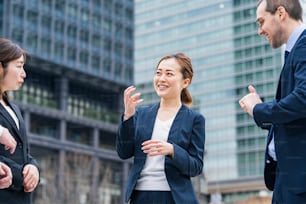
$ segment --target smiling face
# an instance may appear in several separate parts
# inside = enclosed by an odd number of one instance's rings
[[[261,2],[257,8],[257,12],[256,13],[257,17],[256,21],[258,24],[258,34],[261,35],[265,35],[267,40],[271,46],[273,48],[277,48],[279,47],[286,42],[284,38],[284,33],[282,30],[280,22],[279,13],[277,10],[275,14],[271,14],[271,13],[266,11],[267,2],[265,0]]]
[[[190,81],[189,79],[183,79],[183,76],[181,72],[181,67],[175,58],[170,58],[164,60],[160,62],[156,70],[156,72],[154,76],[154,87],[157,94],[159,96],[164,99],[170,99],[181,100],[181,93],[182,89],[187,87],[189,85]]]
[[[26,76],[26,75],[23,65],[24,67],[24,57],[23,55],[17,59],[13,60],[9,62],[6,68],[3,68],[1,64],[0,76],[2,76],[1,79],[0,83],[1,89],[2,92],[7,91],[11,91],[19,89],[22,85]]]

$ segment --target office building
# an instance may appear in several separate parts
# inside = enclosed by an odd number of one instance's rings
[[[258,36],[256,22],[256,8],[257,0],[171,0],[167,1],[159,0],[135,0],[135,82],[144,99],[144,103],[150,104],[158,100],[154,90],[152,81],[157,62],[163,56],[179,52],[183,52],[192,58],[195,73],[193,81],[189,88],[194,99],[194,109],[204,114],[206,121],[206,152],[204,164],[205,182],[200,181],[207,184],[207,189],[200,187],[200,194],[209,194],[215,198],[222,197],[223,203],[234,203],[250,197],[261,195],[271,196],[270,192],[266,191],[263,180],[264,152],[267,132],[257,127],[251,117],[242,111],[238,103],[239,99],[248,92],[247,85],[253,84],[261,96],[268,101],[274,98],[276,88],[281,67],[283,62],[282,55],[282,48],[272,50],[264,37]]]
[[[68,204],[73,203],[110,204],[123,203],[123,189],[129,166],[129,161],[123,161],[119,159],[115,151],[115,140],[117,127],[123,107],[122,101],[122,90],[133,82],[133,51],[134,9],[133,0],[0,0],[0,35],[13,41],[18,44],[28,52],[27,62],[25,67],[27,78],[24,85],[19,91],[12,93],[13,99],[21,108],[27,128],[32,154],[39,162],[41,169],[41,182],[34,196],[34,204]]]

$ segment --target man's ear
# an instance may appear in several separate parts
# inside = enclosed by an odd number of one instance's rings
[[[283,6],[279,6],[277,9],[277,14],[281,20],[286,19],[284,18],[288,15],[286,10]]]

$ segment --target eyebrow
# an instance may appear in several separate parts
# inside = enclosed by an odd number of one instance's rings
[[[262,24],[260,23],[264,21],[263,17],[258,17],[260,18],[257,18],[255,22],[258,24]]]
[[[166,69],[161,68],[157,68],[157,70],[161,70],[170,71],[175,71],[175,69],[171,68],[173,69],[165,68]]]
[[[24,61],[22,60],[20,60],[15,63],[25,64],[24,63]]]

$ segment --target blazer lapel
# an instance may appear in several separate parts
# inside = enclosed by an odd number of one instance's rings
[[[185,115],[186,111],[185,113],[187,107],[183,104],[176,115],[174,119],[169,132],[168,141],[173,141],[173,138],[181,127],[182,127],[183,124],[182,123],[184,120]]]
[[[1,103],[0,108],[0,114],[2,114],[7,121],[8,121],[15,131],[17,135],[18,135],[21,140],[23,140],[23,138],[20,133],[14,120],[11,116],[3,106]],[[20,124],[22,124],[24,123],[20,123],[20,120],[22,120],[22,118],[19,111],[16,110],[14,106],[12,106],[9,102],[9,105],[12,109],[16,115],[19,121],[19,126],[19,130],[21,128]]]
[[[145,140],[143,141],[149,140],[151,139],[155,122],[157,115],[157,114],[159,107],[159,103],[158,103],[154,105],[149,109],[149,110],[148,114],[145,114],[145,117],[143,119],[142,124],[146,124],[144,128],[145,128],[145,132],[146,132],[143,139]]]

